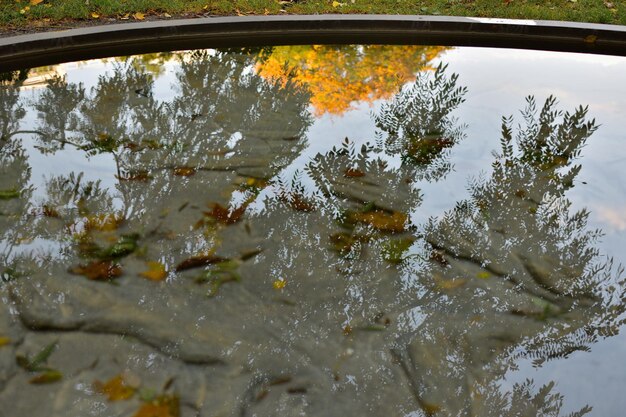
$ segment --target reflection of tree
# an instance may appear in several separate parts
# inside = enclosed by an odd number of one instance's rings
[[[28,222],[20,216],[29,210],[29,201],[32,191],[28,186],[30,178],[30,167],[27,162],[26,154],[21,141],[15,138],[19,131],[20,120],[25,117],[25,110],[19,94],[19,88],[29,71],[17,71],[0,75],[0,274],[0,278],[10,278],[10,275],[15,273],[15,249],[19,242],[28,239],[21,229]]]
[[[354,102],[371,102],[375,100],[391,98],[405,83],[415,80],[417,71],[427,66],[429,62],[446,49],[442,47],[405,45],[400,46],[380,45],[358,45],[346,46],[309,45],[305,46],[286,46],[276,47],[261,55],[257,68],[258,74],[269,79],[277,79],[284,83],[288,81],[305,86],[311,91],[311,102],[317,116],[327,113],[334,114],[341,114],[348,110]]]
[[[430,259],[416,274],[419,284],[428,287],[427,295],[405,316],[407,326],[415,330],[400,337],[395,351],[422,407],[433,415],[439,409],[445,415],[471,412],[476,415],[501,415],[499,405],[503,400],[515,402],[516,394],[494,403],[482,401],[495,395],[484,392],[522,356],[535,359],[535,363],[566,356],[577,350],[585,350],[599,338],[616,333],[623,313],[624,285],[615,281],[610,263],[602,263],[593,244],[599,232],[586,230],[587,211],[583,210],[570,215],[570,203],[564,196],[581,167],[573,164],[585,142],[596,128],[594,122],[585,121],[586,109],[579,108],[573,114],[565,113],[559,123],[554,99],[549,99],[537,117],[534,103],[531,99],[524,114],[527,125],[518,135],[514,145],[509,119],[503,123],[502,152],[494,162],[491,180],[471,184],[471,199],[460,202],[439,220],[428,225],[424,232]],[[557,415],[559,406],[544,408],[545,415]],[[543,409],[534,403],[532,412],[540,413]]]

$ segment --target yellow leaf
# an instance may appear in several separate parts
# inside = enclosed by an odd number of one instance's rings
[[[43,0],[30,0],[30,4],[34,6],[39,4],[43,2]]]
[[[21,14],[25,14],[26,12],[26,10],[24,9],[20,9],[19,13]]]
[[[273,282],[273,288],[279,290],[279,289],[283,289],[286,285],[287,284],[286,280],[282,279],[278,279]]]
[[[167,276],[167,272],[165,267],[162,263],[155,261],[147,261],[148,270],[140,273],[139,275],[147,279],[154,281],[163,281]]]
[[[491,274],[488,272],[484,271],[477,274],[477,277],[481,279],[486,279],[491,277]]]
[[[133,17],[137,20],[144,20],[145,16],[146,15],[140,12],[136,12],[138,13],[133,14]]]
[[[342,6],[343,6],[343,3],[341,3],[337,1],[333,1],[332,6],[335,8]]]
[[[11,343],[11,339],[7,337],[0,337],[0,347],[5,346]]]
[[[92,14],[91,12],[91,17],[95,19],[97,19],[101,16],[97,13],[93,12]]]
[[[165,13],[164,12],[163,17],[167,18],[171,18],[173,16],[169,15],[171,14]]]
[[[29,380],[29,384],[47,384],[56,382],[62,379],[62,375],[59,371],[51,369],[47,369],[40,374],[36,376]]]
[[[105,383],[104,384],[99,381],[94,382],[94,387],[96,391],[104,395],[106,395],[109,401],[118,401],[130,399],[134,394],[136,389],[127,385],[122,375],[117,375]]]
[[[406,222],[408,218],[406,214],[399,212],[394,212],[390,214],[379,210],[375,210],[367,213],[353,212],[349,213],[348,217],[348,221],[353,222],[357,222],[369,224],[377,230],[389,232],[400,232],[404,231]]]
[[[96,230],[104,232],[108,232],[116,230],[119,227],[123,220],[124,219],[115,214],[99,214],[95,215],[87,216],[85,226],[86,230]]]

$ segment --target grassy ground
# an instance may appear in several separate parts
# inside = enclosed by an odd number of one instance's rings
[[[275,0],[0,0],[0,33],[50,27],[69,27],[89,24],[133,20],[224,15],[299,14],[347,13],[444,15],[576,21],[598,23],[626,24],[626,0],[416,0],[291,0],[287,1]]]

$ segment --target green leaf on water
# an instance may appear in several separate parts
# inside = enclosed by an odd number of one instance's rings
[[[47,384],[56,382],[62,379],[62,375],[59,371],[52,369],[44,369],[43,372],[35,376],[29,380],[29,384]]]
[[[13,189],[9,189],[7,190],[0,190],[0,200],[8,200],[18,198],[20,197],[21,193],[19,190]]]
[[[58,342],[56,341],[44,347],[32,360],[27,357],[29,356],[17,355],[16,357],[16,361],[18,365],[24,369],[32,372],[39,371],[44,371],[49,369],[41,366],[41,365],[47,361],[47,360],[57,347]]]
[[[414,238],[410,237],[409,238],[391,239],[384,243],[382,249],[382,256],[385,261],[395,264],[402,262],[406,258],[405,253],[408,250],[415,240]]]
[[[98,258],[103,259],[115,259],[124,257],[134,252],[138,247],[137,241],[139,240],[139,234],[129,234],[127,235],[122,235],[115,244],[105,249],[101,250],[98,254]]]

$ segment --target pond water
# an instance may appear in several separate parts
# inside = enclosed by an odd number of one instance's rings
[[[625,164],[626,59],[591,55],[471,48],[348,45],[185,51],[79,62],[2,74],[0,97],[0,416],[130,416],[134,417],[247,416],[618,416],[626,406],[626,339],[621,333],[625,316],[626,181]]]

